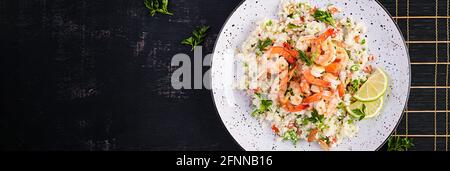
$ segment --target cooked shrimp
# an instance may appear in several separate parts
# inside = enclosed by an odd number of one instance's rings
[[[310,106],[308,105],[300,104],[302,105],[293,106],[293,105],[288,103],[285,107],[286,110],[287,108],[287,111],[292,112],[299,112],[304,110],[308,108]]]
[[[281,104],[283,105],[287,103],[289,98],[285,93],[287,90],[288,83],[289,81],[288,70],[285,70],[280,73],[280,79],[278,93],[278,99],[280,103]]]
[[[323,52],[324,50],[324,54],[321,54],[317,56],[314,60],[315,63],[322,66],[327,66],[331,64],[336,58],[336,51],[335,46],[332,42],[331,40],[326,40],[321,46]]]
[[[332,97],[333,99],[334,93],[330,91],[329,91],[323,91],[321,94],[323,99],[329,101]]]
[[[347,51],[343,47],[338,45],[336,51],[336,62],[339,62],[340,64],[344,64],[348,62],[349,58]]]
[[[271,48],[269,56],[273,56],[277,54],[283,57],[291,64],[295,63],[296,61],[296,57],[298,56],[298,52],[292,49],[293,48],[288,48],[291,46],[289,44],[289,47],[283,47],[277,46]],[[286,44],[283,46],[286,46],[287,42]]]
[[[302,79],[300,84],[301,90],[305,95],[309,96],[311,94],[310,87],[309,83],[303,78]]]
[[[310,70],[307,70],[303,72],[303,75],[306,81],[311,84],[323,87],[330,87],[331,83],[330,82],[319,79],[316,78],[312,75]]]
[[[310,89],[312,91],[310,92],[316,93],[320,93],[321,91],[320,87],[315,85],[312,85]]]
[[[275,64],[275,70],[273,70],[277,72],[275,73],[280,73],[288,69],[289,65],[287,61],[283,58],[278,58]]]
[[[325,66],[325,71],[329,73],[331,73],[336,75],[340,74],[339,73],[342,69],[342,64],[339,62],[333,62],[333,63],[329,65],[326,68]]]
[[[281,106],[285,106],[288,102],[289,100],[290,94],[286,94],[289,82],[295,73],[297,69],[297,65],[290,70],[290,71],[287,69],[281,72],[279,77],[280,79],[278,93],[278,99],[281,105]]]
[[[302,96],[301,88],[299,83],[297,82],[292,81],[289,85],[289,89],[293,91],[291,91],[292,93],[290,97],[289,96],[290,102],[293,105],[299,105],[301,104],[303,99]]]
[[[319,101],[322,99],[322,93],[317,93],[315,94],[305,98],[303,101],[303,103],[310,103],[314,102]]]
[[[329,116],[335,114],[337,110],[337,106],[339,102],[339,99],[338,98],[334,96],[332,99],[331,98],[328,104],[326,112],[325,111],[326,116]]]

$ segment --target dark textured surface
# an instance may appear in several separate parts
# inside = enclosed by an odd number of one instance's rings
[[[180,45],[180,41],[188,35],[196,26],[207,25],[212,27],[203,49],[205,55],[212,52],[215,40],[223,24],[228,16],[241,0],[172,0],[169,9],[174,12],[174,16],[157,15],[151,18],[143,5],[142,0],[81,0],[77,1],[61,0],[0,0],[0,37],[2,81],[2,102],[0,120],[0,149],[7,150],[241,150],[223,126],[217,114],[209,90],[173,90],[170,84],[170,75],[176,68],[170,66],[171,57],[178,53],[188,53],[192,58],[189,47]],[[409,134],[434,134],[434,113],[409,113]],[[434,19],[410,19],[410,40],[434,40]],[[408,110],[434,110],[434,89],[412,89]],[[434,65],[412,65],[413,86],[434,86]],[[411,44],[410,49],[412,62],[435,62],[435,44]],[[435,4],[427,0],[410,0],[410,15],[435,15]],[[416,138],[414,150],[433,150],[434,138]],[[439,135],[445,134],[445,113],[437,113],[437,131]],[[446,40],[447,19],[439,19],[439,40]],[[445,86],[446,65],[438,65],[438,85]],[[445,110],[445,97],[446,89],[438,89],[438,110]],[[438,48],[439,61],[443,62],[448,60],[446,44],[440,44]],[[395,16],[395,1],[384,0],[380,2]],[[406,16],[406,0],[399,0],[398,16]],[[446,1],[440,0],[439,15],[446,16]],[[437,138],[437,150],[445,150],[445,138]],[[405,134],[405,117],[398,129],[398,134]],[[398,23],[406,36],[406,20],[401,19]]]

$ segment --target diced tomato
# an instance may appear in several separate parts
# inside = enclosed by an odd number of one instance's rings
[[[308,142],[312,142],[316,140],[316,136],[318,132],[318,131],[317,127],[316,129],[311,130],[310,134],[308,136]]]
[[[358,35],[354,37],[354,41],[357,43],[361,42],[360,41],[360,36]]]
[[[342,83],[339,85],[338,85],[337,89],[338,87],[338,92],[340,97],[343,97],[345,93],[345,87],[344,83]]]
[[[279,133],[281,131],[274,125],[272,125],[271,129],[272,127],[272,129],[275,133]]]

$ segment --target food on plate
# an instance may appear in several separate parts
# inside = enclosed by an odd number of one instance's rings
[[[358,132],[357,122],[366,118],[376,117],[380,113],[384,100],[384,95],[388,86],[388,76],[382,69],[373,67],[370,63],[375,60],[375,56],[369,53],[365,32],[365,25],[350,18],[336,18],[342,9],[332,5],[320,8],[304,3],[290,1],[282,4],[278,19],[267,19],[261,22],[242,45],[238,57],[243,63],[244,76],[237,85],[239,89],[244,90],[251,96],[253,109],[252,116],[270,123],[271,130],[282,140],[289,140],[295,143],[303,140],[309,142],[317,142],[323,149],[328,150],[345,138],[350,138]]]

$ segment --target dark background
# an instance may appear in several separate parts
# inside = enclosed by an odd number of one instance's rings
[[[241,150],[223,126],[217,114],[209,90],[173,90],[170,82],[171,74],[177,67],[170,67],[171,57],[178,53],[186,53],[193,57],[190,48],[179,43],[197,26],[207,25],[211,28],[203,48],[203,55],[211,53],[218,33],[228,16],[242,0],[170,0],[169,9],[175,14],[171,16],[157,14],[151,17],[143,4],[143,0],[0,0],[0,41],[2,85],[2,98],[0,120],[0,149],[5,150]],[[439,110],[444,110],[448,99],[448,89],[438,89],[438,103],[434,99],[434,89],[412,89],[408,110],[434,110],[435,101]],[[407,125],[409,134],[434,134],[434,112],[432,113],[410,113],[408,123],[404,118],[398,129],[397,134],[405,134]],[[419,137],[414,139],[416,146],[411,150],[433,150],[435,146],[439,150],[445,150],[448,124],[445,119],[448,113],[437,113],[437,134],[446,136],[434,139]],[[435,20],[409,20],[410,40],[434,40]],[[434,86],[434,73],[435,65],[412,65],[414,86]],[[435,62],[435,45],[419,44],[410,47],[411,61],[426,62]],[[435,15],[435,4],[427,0],[410,0],[410,15]],[[397,5],[391,0],[381,1],[393,15],[406,16],[406,0],[399,0]],[[448,77],[446,65],[438,65],[439,85],[446,85],[445,77]],[[444,17],[439,25],[439,39],[446,40],[445,30],[449,28]],[[447,61],[446,44],[439,44],[439,61]],[[445,10],[448,6],[445,0],[440,1],[439,15],[448,16]],[[399,24],[405,35],[407,29],[405,20],[399,20]],[[204,67],[204,71],[210,68]]]

